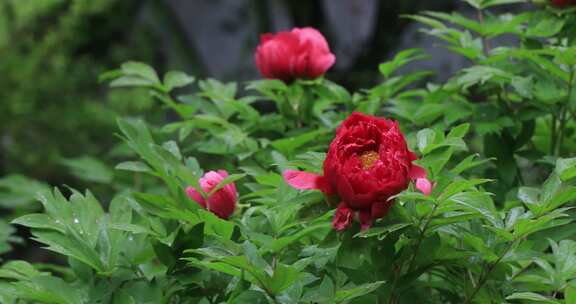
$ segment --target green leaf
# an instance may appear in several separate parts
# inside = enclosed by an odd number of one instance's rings
[[[151,170],[149,166],[142,162],[138,161],[127,161],[119,164],[114,168],[118,170],[123,170],[135,172],[151,172]]]
[[[483,239],[477,236],[473,235],[469,233],[464,233],[466,234],[461,235],[461,240],[466,244],[471,247],[480,255],[482,259],[489,261],[494,261],[498,259],[498,256],[488,247]]]
[[[291,245],[308,235],[318,230],[323,229],[327,229],[330,227],[329,223],[322,223],[315,225],[309,226],[289,236],[282,237],[274,240],[270,243],[266,245],[261,249],[265,251],[269,251],[275,253],[280,251],[286,247]]]
[[[194,82],[194,77],[190,76],[183,72],[179,71],[168,71],[164,76],[164,87],[167,91],[171,91],[176,88],[180,88],[186,86]]]
[[[568,215],[563,211],[567,211],[564,209],[558,209],[551,212],[546,213],[535,219],[526,218],[522,218],[517,220],[514,226],[514,234],[516,238],[525,237],[538,231],[552,228],[557,226],[561,226],[569,223],[573,220],[568,218],[567,219]]]
[[[72,189],[72,194],[69,200],[71,205],[72,213],[73,217],[72,222],[72,229],[68,229],[73,232],[77,232],[77,236],[87,243],[92,248],[94,248],[100,233],[101,226],[99,225],[104,218],[104,212],[100,203],[88,190],[84,196],[80,193]]]
[[[561,240],[557,245],[553,240],[549,240],[553,253],[555,261],[556,269],[557,273],[562,277],[567,278],[573,277],[576,273],[576,242],[571,240]]]
[[[470,124],[468,123],[463,123],[451,129],[446,138],[448,139],[453,138],[462,138],[468,133],[470,126]]]
[[[540,199],[540,189],[536,188],[526,187],[519,187],[517,197],[536,215],[540,213],[543,203]]]
[[[111,229],[113,229],[123,231],[130,232],[134,234],[145,234],[160,237],[158,234],[151,230],[146,227],[139,225],[127,223],[112,223],[107,226]]]
[[[408,49],[402,51],[395,55],[395,56],[391,61],[383,63],[379,65],[379,71],[385,76],[383,77],[389,78],[392,74],[395,71],[399,68],[413,61],[425,59],[429,58],[429,56],[425,55],[421,49]]]
[[[104,267],[97,252],[81,240],[73,238],[69,238],[57,232],[47,231],[34,231],[34,240],[42,243],[48,245],[47,249],[76,259],[79,261],[84,263],[99,272],[104,272]]]
[[[113,304],[137,304],[133,297],[129,295],[126,291],[122,290],[116,290],[118,291],[114,292],[114,297],[112,303]]]
[[[302,301],[309,302],[328,303],[333,302],[336,294],[335,286],[331,278],[327,275],[325,275],[321,283],[318,287],[308,290],[302,299]]]
[[[44,214],[27,214],[13,220],[11,224],[15,224],[25,226],[31,228],[43,229],[54,230],[64,233],[66,228],[62,222],[58,222],[52,218],[48,215]]]
[[[545,206],[544,211],[547,212],[554,210],[559,207],[565,204],[576,200],[576,187],[572,186],[567,186],[553,195],[552,197],[545,201],[544,206]]]
[[[467,157],[452,169],[450,171],[453,173],[458,175],[467,170],[481,165],[490,161],[490,159],[476,160],[473,159],[479,156],[476,153],[475,155],[471,155]]]
[[[317,130],[309,132],[293,137],[285,138],[273,141],[271,144],[273,147],[285,155],[293,155],[295,151],[296,151],[303,146],[308,143],[312,141],[317,140],[320,135],[326,133],[324,130]]]
[[[573,285],[568,284],[565,289],[564,291],[565,299],[565,303],[568,304],[576,304],[576,287],[572,286]]]
[[[273,294],[279,294],[297,281],[300,275],[300,273],[293,267],[281,264],[277,264],[274,270],[273,275],[268,285],[268,287]]]
[[[251,290],[247,290],[245,291],[244,291],[235,298],[232,300],[228,302],[231,304],[268,304],[269,302],[265,294],[259,291]]]
[[[377,237],[379,239],[377,240],[382,240],[390,233],[400,230],[404,228],[413,225],[410,223],[396,223],[398,224],[393,224],[388,226],[382,227],[374,227],[356,234],[354,237],[367,238],[373,237]]]
[[[32,207],[36,200],[37,193],[43,191],[49,191],[50,187],[46,184],[42,182],[21,175],[13,174],[0,178],[0,206],[9,209]]]
[[[556,300],[536,293],[530,292],[516,292],[518,293],[514,293],[511,295],[506,297],[507,300],[526,300],[538,302],[549,303],[557,303],[559,304],[560,302]]]
[[[134,76],[122,76],[110,82],[110,87],[114,88],[121,87],[150,87],[156,84],[155,82],[140,77]]]
[[[198,209],[197,212],[200,217],[205,223],[205,233],[208,234],[215,235],[227,240],[231,238],[235,226],[233,222],[221,219],[212,213],[208,211],[202,209]]]
[[[451,146],[446,149],[443,149],[443,151],[435,151],[423,157],[418,162],[421,164],[425,164],[426,168],[430,169],[429,173],[433,176],[437,176],[448,162],[452,156],[454,150]]]
[[[479,218],[481,216],[474,212],[459,212],[450,214],[446,213],[436,216],[431,220],[429,226],[432,227],[439,227],[456,223],[467,222],[473,219]]]
[[[63,225],[68,225],[72,224],[73,217],[72,212],[70,205],[66,199],[62,194],[59,189],[55,188],[53,192],[49,191],[43,191],[38,193],[38,199],[42,204],[44,208],[46,213],[54,219],[60,221]]]
[[[536,51],[531,50],[527,49],[519,49],[511,51],[508,55],[521,58],[526,59],[536,64],[542,69],[547,72],[557,77],[563,81],[567,83],[570,77],[568,72],[564,71],[558,64],[552,61],[547,57],[544,56]]]
[[[463,0],[473,7],[478,10],[482,9],[482,3],[485,1],[483,0]]]
[[[458,180],[453,182],[446,187],[442,193],[438,198],[438,201],[442,202],[443,201],[458,193],[474,189],[475,186],[482,184],[493,181],[489,179],[472,179],[470,180]]]
[[[525,3],[528,1],[524,0],[484,0],[481,8],[484,9],[489,8],[494,6],[503,5],[513,4],[520,3]]]
[[[533,13],[526,28],[526,35],[532,37],[544,38],[553,36],[560,32],[564,26],[566,20],[544,11]]]
[[[176,142],[174,141],[168,141],[164,143],[163,142],[162,147],[174,155],[175,158],[179,160],[182,160],[182,155],[178,146]]]
[[[575,177],[576,177],[576,158],[561,158],[557,160],[556,165],[555,171],[560,177],[562,181],[567,181]]]
[[[35,269],[32,265],[25,261],[7,261],[0,269],[0,278],[15,280],[23,281],[28,280],[37,276],[46,274]]]
[[[421,152],[421,153],[426,154],[427,151],[428,153],[428,147],[435,143],[436,136],[436,132],[434,130],[430,129],[422,129],[424,130],[420,130],[417,134],[417,139],[418,147]]]
[[[532,98],[533,94],[534,86],[534,82],[531,76],[527,77],[525,77],[513,76],[511,84],[512,86],[520,96],[527,98]]]
[[[247,90],[256,90],[262,93],[267,96],[275,96],[274,92],[278,91],[281,92],[286,91],[288,88],[286,84],[282,81],[277,79],[266,79],[262,80],[251,81],[246,87]]]
[[[481,215],[493,225],[499,228],[503,228],[503,224],[499,214],[496,209],[492,200],[488,194],[483,192],[462,192],[451,196],[448,200],[452,201],[461,206],[468,211],[472,211],[476,212]]]
[[[511,74],[503,70],[494,67],[488,66],[481,66],[479,65],[468,68],[462,69],[462,74],[457,79],[457,83],[465,89],[475,85],[482,85],[490,81],[503,84],[510,82],[512,78]]]
[[[349,301],[355,298],[369,294],[373,292],[386,282],[384,281],[378,281],[371,283],[364,284],[351,288],[343,289],[337,291],[335,299],[337,303]]]
[[[460,13],[454,12],[450,14],[446,13],[429,11],[427,11],[422,14],[432,17],[445,21],[449,22],[467,29],[468,30],[475,32],[483,36],[486,36],[485,31],[486,33],[487,26],[484,24],[480,24],[479,22],[461,15]]]
[[[125,63],[121,65],[121,69],[124,74],[128,76],[136,76],[149,81],[152,83],[160,83],[158,76],[153,68],[146,64],[141,62],[130,61]]]
[[[13,290],[17,298],[23,300],[29,300],[35,302],[51,304],[75,304],[85,302],[81,294],[82,289],[77,288],[59,278],[50,276],[37,276],[28,281],[23,281],[12,284]]]

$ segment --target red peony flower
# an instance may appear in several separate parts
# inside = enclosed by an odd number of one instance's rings
[[[203,208],[208,210],[215,214],[219,217],[224,219],[228,219],[235,209],[237,198],[237,191],[234,182],[226,185],[225,186],[211,195],[206,202],[204,198],[196,189],[190,186],[185,189],[188,196],[202,206]],[[214,189],[218,184],[228,176],[228,173],[224,170],[218,170],[217,172],[213,171],[206,172],[199,182],[200,186],[204,192],[208,193]]]
[[[576,5],[576,0],[551,0],[552,5],[559,7],[564,7],[572,5],[572,6]]]
[[[286,31],[280,32],[275,35],[269,33],[261,35],[261,42],[256,51],[256,64],[262,75],[267,78],[272,79],[278,79],[289,82],[295,79],[314,79],[324,74],[335,62],[335,56],[331,53],[327,42],[320,32],[315,29],[307,27],[308,28],[295,28],[290,31]]]
[[[353,112],[340,126],[336,132],[336,136],[330,145],[324,165],[324,172],[323,176],[312,173],[290,170],[284,171],[284,177],[288,184],[297,189],[319,189],[327,195],[337,194],[341,201],[333,221],[334,228],[339,231],[343,230],[350,225],[354,214],[357,214],[363,230],[371,226],[372,221],[385,215],[392,203],[390,198],[407,188],[411,180],[415,181],[416,187],[426,195],[430,194],[432,187],[430,182],[426,177],[426,170],[411,163],[417,159],[416,155],[408,149],[407,144],[397,122]]]

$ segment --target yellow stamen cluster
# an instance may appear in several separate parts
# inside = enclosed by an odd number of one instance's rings
[[[376,162],[379,158],[379,154],[375,151],[367,151],[360,155],[359,158],[362,164],[362,168],[365,170],[370,169]]]

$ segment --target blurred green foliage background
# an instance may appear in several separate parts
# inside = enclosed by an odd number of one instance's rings
[[[151,108],[150,100],[144,96],[118,96],[118,92],[106,94],[97,82],[97,75],[129,58],[148,61],[153,58],[152,40],[141,27],[134,26],[139,1],[73,1],[45,0],[39,1],[3,1],[0,12],[0,98],[2,106],[0,113],[0,127],[2,139],[2,157],[0,163],[0,173],[19,173],[51,182],[60,182],[63,178],[59,165],[63,157],[72,157],[84,154],[100,155],[108,150],[115,139],[110,136],[114,129],[115,116],[121,114],[140,113]]]

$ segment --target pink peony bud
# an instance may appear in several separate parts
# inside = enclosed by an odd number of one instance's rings
[[[188,196],[199,204],[204,208],[212,212],[221,218],[226,219],[234,212],[237,200],[237,191],[234,183],[230,183],[225,186],[208,197],[207,202],[204,198],[196,189],[190,186],[185,189]],[[228,176],[228,173],[224,170],[219,170],[217,171],[210,171],[204,174],[204,175],[199,181],[200,186],[204,192],[208,193],[214,189],[218,184]]]

